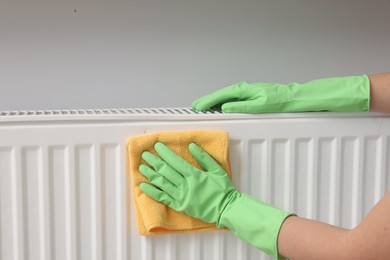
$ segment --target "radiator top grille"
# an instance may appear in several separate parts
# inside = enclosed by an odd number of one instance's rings
[[[157,120],[216,120],[230,120],[235,119],[239,120],[252,119],[299,118],[338,117],[383,117],[384,113],[369,113],[365,112],[359,113],[321,112],[299,113],[272,113],[256,114],[224,113],[220,110],[216,110],[212,109],[202,112],[187,107],[185,108],[121,108],[99,109],[81,109],[59,110],[32,110],[10,111],[0,111],[0,123],[9,122],[47,121],[76,121],[80,120],[111,121],[134,121]]]
[[[38,121],[63,121],[90,120],[129,121],[162,120],[179,120],[183,119],[188,120],[196,118],[197,119],[202,118],[206,120],[239,118],[246,117],[241,114],[235,114],[235,117],[231,114],[225,114],[220,110],[209,110],[201,112],[188,107],[186,108],[119,108],[97,109],[81,109],[59,110],[32,110],[10,111],[0,111],[0,122],[15,122]]]
[[[14,116],[53,115],[111,115],[126,114],[124,115],[133,114],[144,114],[142,115],[155,114],[173,115],[182,114],[222,114],[221,110],[208,110],[204,112],[200,112],[191,108],[128,108],[124,109],[84,109],[62,110],[39,110],[17,111],[0,111],[0,116]]]

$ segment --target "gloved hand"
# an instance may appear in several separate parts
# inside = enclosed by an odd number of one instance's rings
[[[192,103],[192,107],[197,110],[202,111],[215,107],[221,107],[223,112],[228,113],[247,113],[252,114],[272,112],[295,112],[318,111],[352,112],[369,110],[370,88],[370,83],[367,75],[358,76],[320,79],[311,81],[304,84],[294,83],[287,84],[269,83],[249,83],[243,82],[219,90],[196,100]]]
[[[272,207],[245,194],[240,194],[233,186],[227,174],[213,158],[198,146],[193,143],[189,145],[189,150],[203,170],[198,169],[177,155],[162,143],[155,143],[155,149],[160,157],[156,156],[149,152],[143,152],[142,157],[151,167],[142,164],[138,169],[151,183],[141,183],[140,189],[152,198],[176,210],[209,223],[215,223],[218,228],[226,227],[239,237],[276,258],[282,258],[277,251],[277,239],[280,228],[285,218],[292,214]]]
[[[144,152],[141,157],[152,166],[154,170],[145,165],[140,165],[139,170],[153,185],[142,183],[140,187],[142,191],[154,199],[167,205],[175,210],[202,220],[209,223],[217,223],[220,219],[221,214],[228,204],[233,200],[237,199],[240,195],[233,186],[226,172],[220,167],[218,163],[194,143],[189,146],[190,152],[204,169],[203,171],[192,165],[177,155],[162,143],[155,143],[155,149],[161,158],[158,157],[149,152]]]

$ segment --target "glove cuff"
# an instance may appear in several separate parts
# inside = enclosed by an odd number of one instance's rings
[[[370,82],[367,75],[362,75],[360,76],[343,77],[333,78],[328,78],[315,80],[302,84],[291,83],[287,86],[294,94],[294,98],[292,99],[292,103],[286,104],[286,110],[298,112],[303,111],[321,111],[344,112],[354,112],[369,111],[370,105]]]
[[[245,194],[241,194],[239,197],[227,206],[221,215],[220,221],[217,224],[217,228],[226,227],[235,235],[277,259],[285,259],[278,254],[277,241],[280,228],[286,218],[292,214],[273,207],[249,196]]]

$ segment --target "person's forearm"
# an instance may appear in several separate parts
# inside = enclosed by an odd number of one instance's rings
[[[390,72],[386,73],[384,73],[378,74],[368,75],[370,80],[370,96],[371,94],[370,103],[370,111],[375,112],[386,112],[386,113],[390,112]]]
[[[298,217],[290,217],[286,219],[281,228],[278,239],[278,249],[280,254],[290,259],[315,259],[319,260],[324,259],[385,259],[389,258],[390,252],[390,218],[390,193],[388,193],[371,211],[357,227],[351,230],[347,230],[319,222]]]
[[[290,259],[345,259],[343,256],[347,233],[350,231],[340,228],[320,222],[293,216],[286,219],[281,228],[278,239],[278,249],[280,254]]]

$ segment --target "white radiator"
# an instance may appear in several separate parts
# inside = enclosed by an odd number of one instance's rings
[[[234,183],[238,189],[283,209],[294,212],[301,216],[316,219],[349,228],[354,227],[390,187],[390,116],[383,114],[361,113],[346,114],[324,113],[245,115],[228,115],[217,112],[200,113],[184,108],[172,109],[132,109],[0,112],[0,260],[12,260],[93,259],[100,260],[152,260],[251,259],[269,259],[264,254],[225,231],[144,237],[139,236],[136,229],[132,193],[126,170],[126,140],[129,136],[160,131],[203,129],[203,130],[228,130],[231,138],[230,153]]]

